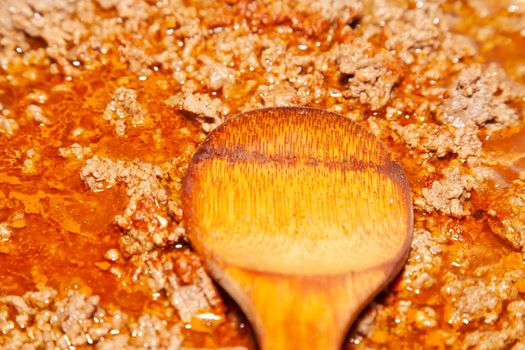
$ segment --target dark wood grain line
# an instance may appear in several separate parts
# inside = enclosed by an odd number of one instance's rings
[[[193,162],[196,165],[209,160],[222,160],[234,164],[243,162],[248,163],[254,163],[262,165],[269,164],[292,167],[299,165],[304,165],[314,167],[322,166],[329,169],[345,172],[350,171],[359,172],[371,169],[378,173],[386,175],[396,182],[400,182],[400,175],[402,171],[396,164],[389,160],[382,164],[360,160],[354,157],[350,157],[343,160],[319,159],[312,157],[305,158],[300,156],[277,154],[269,155],[258,152],[248,152],[244,149],[240,147],[236,147],[233,151],[222,148],[207,147],[202,149],[194,155]]]

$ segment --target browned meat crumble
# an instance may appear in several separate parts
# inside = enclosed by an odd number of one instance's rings
[[[301,105],[330,109],[350,118],[380,137],[402,164],[411,183],[415,208],[415,234],[408,263],[396,281],[364,311],[348,335],[343,349],[525,349],[525,2],[521,0],[464,0],[204,0],[0,0],[0,349],[256,349],[250,328],[237,308],[213,283],[185,236],[181,203],[181,182],[191,156],[208,132],[237,113],[259,107]]]

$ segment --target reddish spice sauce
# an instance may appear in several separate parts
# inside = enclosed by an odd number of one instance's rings
[[[123,187],[119,186],[97,193],[91,192],[79,178],[79,172],[85,161],[71,162],[58,155],[57,149],[77,142],[95,147],[98,155],[130,160],[141,159],[147,162],[159,163],[184,154],[188,148],[194,148],[202,141],[199,126],[166,106],[163,101],[180,88],[171,85],[169,77],[160,72],[141,80],[127,72],[116,58],[94,71],[88,71],[68,81],[62,77],[38,72],[40,78],[24,86],[14,88],[4,81],[0,86],[0,102],[16,114],[23,114],[27,104],[22,98],[35,89],[47,92],[48,99],[42,106],[53,124],[44,128],[32,122],[24,122],[12,138],[0,137],[0,222],[10,221],[15,233],[0,252],[0,295],[21,294],[34,288],[37,283],[45,283],[65,295],[69,289],[85,290],[100,295],[102,304],[112,305],[134,316],[146,310],[162,315],[162,309],[153,299],[148,287],[119,280],[100,264],[107,250],[116,247],[120,231],[112,224],[113,218],[124,210],[128,200]],[[454,263],[468,247],[473,263],[470,269],[504,259],[502,267],[522,264],[518,254],[511,253],[509,245],[489,231],[485,217],[474,215],[461,221],[448,218],[444,224],[450,243],[442,264],[448,269],[457,269]],[[112,126],[94,117],[102,114],[115,88],[122,83],[137,91],[138,100],[146,107],[151,120],[149,125],[136,130],[130,128],[123,137],[116,138]],[[498,168],[504,183],[515,181],[525,169],[525,128],[508,130],[485,140],[485,148],[497,157],[514,157],[512,166]],[[186,344],[191,346],[244,345],[253,348],[250,331],[245,329],[242,316],[230,315],[228,322],[204,332],[187,330]],[[496,39],[479,46],[486,59],[500,62],[510,72],[525,61],[525,39],[521,36],[509,36],[498,32]],[[419,166],[402,157],[407,149],[393,143],[389,145],[401,160],[413,187],[425,187],[434,180],[430,177],[421,177]],[[439,348],[442,340],[439,329],[451,328],[444,322],[431,332],[409,330],[412,341]],[[470,14],[462,17],[469,19],[457,27],[460,32],[471,34],[480,26],[489,24],[495,18],[480,18]],[[378,344],[387,344],[390,349],[402,349],[395,342],[396,337],[385,330],[374,333],[371,339]],[[34,175],[22,172],[26,150],[36,150],[39,157]],[[422,293],[413,301],[432,305],[438,310],[444,310],[438,298],[428,293]],[[238,96],[242,97],[230,104],[240,107],[251,92],[247,86]],[[72,140],[70,135],[79,125],[86,130],[79,139]],[[165,142],[159,144],[154,138],[159,129]],[[68,87],[63,91],[53,89],[59,82]],[[427,215],[427,220],[444,220],[442,216]],[[457,12],[465,14],[468,9],[451,5]],[[123,259],[119,264],[122,269],[129,268],[129,262]],[[228,19],[217,18],[215,26],[223,25]],[[339,85],[337,78],[325,84]],[[390,289],[395,291],[402,286],[395,283]],[[14,220],[17,214],[24,213],[23,218]],[[329,97],[320,106],[331,104]],[[475,326],[465,325],[459,332]],[[190,133],[180,133],[184,127]]]

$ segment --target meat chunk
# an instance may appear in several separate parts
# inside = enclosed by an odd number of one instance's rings
[[[13,135],[15,131],[19,128],[17,121],[14,119],[8,118],[9,114],[10,114],[8,110],[4,108],[2,104],[0,102],[0,134],[2,134]]]
[[[40,171],[39,170],[37,166],[38,163],[41,158],[41,156],[39,152],[33,149],[28,149],[25,153],[24,161],[23,162],[21,171],[25,174],[32,174],[32,175],[36,174]]]
[[[429,188],[423,188],[420,196],[414,200],[414,204],[418,207],[428,212],[439,211],[448,215],[459,217],[467,215],[468,211],[464,208],[463,203],[470,198],[470,190],[475,186],[475,181],[473,177],[469,175],[465,175],[461,174],[460,168],[456,166],[452,166],[443,170],[443,179],[434,181]]]
[[[437,281],[436,277],[440,270],[442,262],[442,255],[443,249],[441,245],[443,239],[433,237],[431,233],[422,229],[416,229],[414,233],[411,251],[403,272],[403,284],[406,289],[418,294],[424,290],[430,288],[435,285]]]
[[[251,1],[243,0],[231,0],[239,3],[240,8],[247,8],[246,15],[251,21],[261,21],[264,23],[280,23],[286,21],[291,22],[294,27],[312,34],[322,34],[322,30],[339,21],[345,24],[351,23],[355,19],[360,18],[363,6],[361,1],[341,0],[320,0],[316,1],[300,0],[280,0],[274,1],[270,0],[266,0],[255,2],[250,6],[245,5]]]
[[[523,338],[525,335],[525,323],[524,319],[525,313],[525,301],[521,300],[517,300],[509,303],[505,309],[509,316],[503,323],[501,330],[476,330],[466,335],[463,344],[462,349],[497,350],[507,348],[512,345],[512,350],[519,350],[524,349]]]
[[[7,222],[4,222],[0,223],[0,243],[9,241],[12,235],[12,231],[9,224]]]
[[[38,290],[28,292],[24,294],[24,299],[28,301],[28,303],[34,307],[39,309],[43,309],[50,306],[54,300],[57,296],[57,291],[51,288],[40,286]]]
[[[496,322],[502,311],[503,303],[509,300],[515,300],[520,292],[519,287],[519,283],[525,274],[522,270],[508,271],[501,277],[489,280],[473,277],[465,279],[459,277],[449,272],[445,277],[445,283],[440,292],[447,298],[453,298],[453,302],[454,308],[449,311],[448,318],[448,322],[454,325],[458,325],[473,322],[479,320],[492,324]]]
[[[205,83],[207,87],[211,90],[216,91],[220,91],[220,90],[228,92],[233,88],[235,81],[235,72],[224,64],[216,61],[206,56],[202,56],[198,58],[203,64],[197,76],[201,76]]]
[[[370,105],[372,109],[376,110],[382,108],[389,101],[392,89],[400,78],[399,62],[389,53],[385,50],[379,50],[375,53],[370,43],[361,40],[357,40],[352,43],[343,45],[340,47],[336,57],[338,68],[346,85],[346,89],[343,93],[345,97],[356,99],[362,103]]]
[[[172,96],[166,100],[166,104],[171,107],[174,107],[182,111],[189,112],[191,116],[194,116],[201,124],[204,131],[209,132],[222,123],[224,119],[229,112],[229,108],[223,104],[221,100],[217,98],[211,98],[209,95],[200,93],[179,93],[179,94]]]
[[[471,38],[467,36],[451,32],[444,33],[444,37],[443,41],[441,45],[444,52],[453,62],[457,62],[465,58],[473,57],[477,54],[478,50],[475,41]]]
[[[87,156],[91,155],[92,151],[90,147],[88,146],[84,147],[81,145],[77,143],[73,143],[68,147],[61,147],[58,149],[58,153],[61,157],[66,158],[75,158],[79,160],[83,159]]]
[[[381,306],[373,301],[365,310],[355,324],[353,324],[350,333],[351,337],[355,337],[356,338],[370,335],[372,331],[375,319],[377,315],[378,310]]]
[[[115,128],[115,133],[120,136],[124,135],[126,129],[126,125],[136,127],[144,124],[146,115],[142,107],[137,100],[137,95],[134,90],[123,87],[120,87],[116,89],[112,99],[106,107],[103,114],[103,118],[111,123]]]
[[[12,295],[0,297],[0,331],[2,335],[0,340],[2,348],[9,349],[36,349],[41,348],[68,349],[74,347],[93,347],[99,349],[115,349],[118,343],[119,348],[134,349],[158,349],[175,350],[180,349],[183,338],[178,324],[171,324],[152,315],[144,314],[135,319],[118,310],[107,310],[100,305],[100,298],[95,295],[88,296],[77,292],[70,292],[65,298],[59,298],[56,290],[41,286],[38,290],[28,292],[22,296],[16,296]],[[15,319],[18,325],[24,332],[15,327],[11,319]]]
[[[149,251],[155,246],[160,247],[164,247],[177,241],[179,235],[173,232],[168,229],[168,220],[165,213],[151,197],[139,197],[141,198],[131,200],[124,213],[115,217],[115,222],[120,228],[124,230],[125,235],[120,238],[119,242],[122,250],[128,256]]]
[[[0,304],[10,305],[16,310],[17,314],[15,318],[17,324],[20,328],[24,329],[28,324],[31,317],[35,314],[35,310],[29,306],[23,298],[19,296],[13,295],[9,295],[0,297]]]
[[[362,14],[362,9],[363,5],[360,1],[350,0],[323,0],[314,2],[308,1],[298,1],[306,10],[312,13],[318,13],[325,19],[330,22],[340,21],[346,24],[351,23],[352,21],[360,18]]]
[[[130,325],[130,332],[133,336],[133,342],[137,348],[154,349],[164,348],[165,349],[180,349],[182,342],[179,328],[175,326],[170,327],[167,321],[161,320],[156,317],[145,314],[140,317],[137,322]]]
[[[77,2],[66,0],[51,1],[27,0],[6,1],[9,5],[9,13],[11,25],[16,29],[20,30],[32,37],[41,37],[50,45],[65,47],[68,41],[72,41],[86,34],[86,27],[79,21],[75,19],[75,14],[78,10],[77,6]]]
[[[224,306],[217,290],[203,267],[200,259],[195,253],[188,250],[176,251],[166,254],[162,254],[158,252],[152,252],[144,254],[137,258],[138,264],[137,272],[145,273],[146,280],[151,289],[156,292],[163,291],[167,294],[171,305],[177,310],[182,321],[189,323],[193,321],[202,313],[212,312],[220,316],[224,314]],[[136,275],[134,279],[139,279]]]
[[[525,86],[511,81],[501,67],[495,64],[490,64],[485,66],[475,65],[464,69],[459,75],[449,92],[449,97],[445,104],[444,112],[439,116],[442,122],[463,128],[470,120],[479,126],[484,126],[489,133],[516,124],[520,119],[518,111],[511,107],[510,103],[518,99],[525,90]]]
[[[516,180],[511,187],[501,188],[490,194],[486,194],[490,200],[476,200],[476,204],[486,211],[488,215],[488,221],[491,231],[495,234],[508,242],[516,249],[521,251],[525,251],[525,182],[521,180]]]
[[[165,207],[168,200],[168,194],[161,182],[164,175],[162,168],[143,162],[134,162],[114,161],[108,158],[101,158],[97,156],[87,160],[85,165],[81,170],[80,176],[93,191],[100,191],[117,183],[125,183],[130,200],[123,214],[115,217],[115,223],[124,230],[125,234],[119,241],[124,253],[128,256],[150,251],[155,246],[163,247],[174,242],[181,237],[177,230],[168,230],[168,220]]]
[[[140,0],[95,0],[99,5],[105,9],[115,8],[119,16],[123,18],[128,19],[134,17],[138,19],[144,20],[147,16],[147,4]],[[134,23],[130,29],[134,29],[135,25]]]
[[[392,128],[398,132],[402,139],[409,147],[420,151],[424,153],[430,152],[434,152],[437,157],[444,157],[452,153],[457,154],[460,159],[467,159],[468,157],[481,155],[482,146],[481,141],[478,136],[478,128],[473,122],[469,121],[462,126],[444,125],[439,125],[430,123],[419,124],[415,123],[404,126],[396,122],[391,123]]]
[[[80,172],[80,177],[88,186],[92,191],[100,191],[113,186],[118,182],[125,183],[129,197],[137,197],[150,196],[161,203],[166,203],[168,196],[160,181],[164,173],[161,168],[141,161],[133,162],[127,162],[120,160],[115,161],[108,158],[95,156],[87,160],[85,165]]]
[[[262,106],[269,107],[280,107],[297,105],[296,99],[297,95],[296,89],[290,84],[286,82],[282,82],[281,84],[269,85],[262,85],[258,87],[257,92],[262,100]]]
[[[43,110],[40,106],[33,104],[31,104],[26,107],[26,114],[29,119],[39,124],[46,125],[47,125],[51,124],[51,120],[46,116]]]
[[[387,39],[385,43],[385,47],[390,50],[395,50],[399,53],[402,60],[408,64],[412,64],[415,60],[415,56],[422,51],[428,52],[431,49],[437,49],[440,45],[440,39],[443,23],[434,19],[437,18],[443,18],[444,16],[437,3],[427,2],[415,8],[405,9],[397,9],[391,4],[385,1],[386,10],[380,11],[379,16],[386,19],[386,33]]]
[[[415,324],[417,328],[423,330],[435,327],[437,326],[438,322],[437,312],[431,307],[426,306],[415,312]]]
[[[86,336],[85,329],[95,316],[95,314],[98,310],[99,298],[95,296],[87,297],[80,294],[72,293],[65,299],[57,302],[54,322],[60,326],[61,330],[65,333],[71,344],[78,346],[85,343]]]

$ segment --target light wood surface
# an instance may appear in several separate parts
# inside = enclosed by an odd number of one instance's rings
[[[228,121],[212,132],[194,156],[184,181],[184,211],[187,231],[194,247],[201,254],[213,276],[239,304],[254,327],[262,350],[320,349],[327,350],[339,349],[350,324],[366,304],[398,273],[406,259],[412,236],[412,207],[408,183],[399,165],[392,161],[387,150],[379,140],[344,117],[318,109],[302,108],[273,108],[248,112]]]

